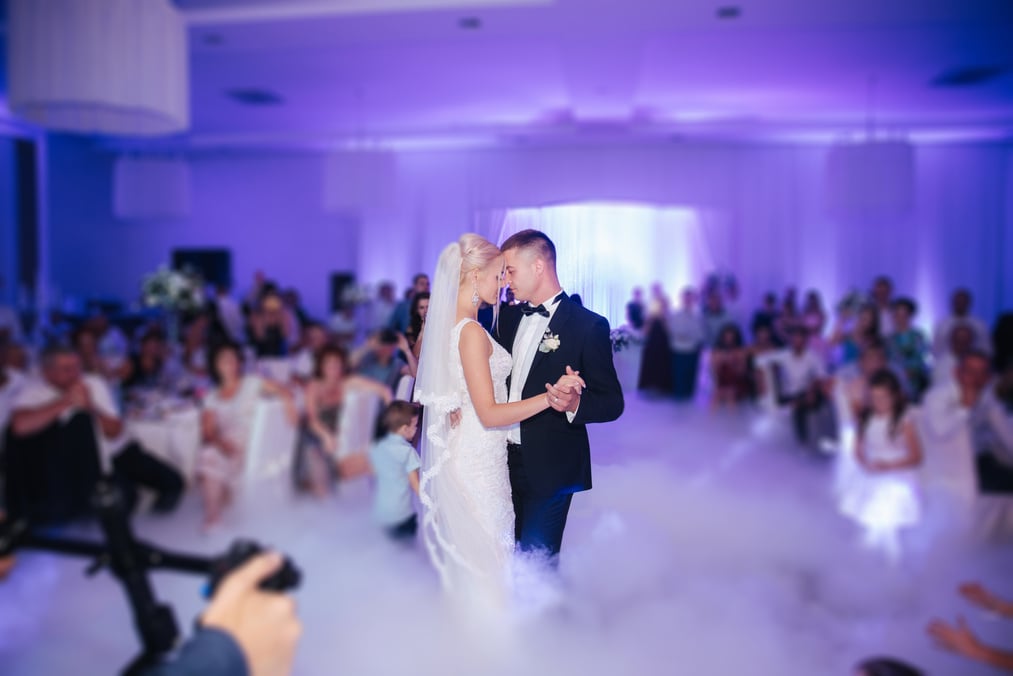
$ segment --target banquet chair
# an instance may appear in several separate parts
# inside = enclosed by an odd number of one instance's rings
[[[406,401],[411,401],[413,391],[415,382],[415,378],[409,375],[403,375],[400,379],[395,390],[394,397],[395,400]]]
[[[376,437],[377,425],[382,405],[382,399],[372,391],[352,390],[346,394],[345,402],[338,420],[336,458],[342,477],[346,479],[371,473],[371,466],[368,459],[368,448]]]

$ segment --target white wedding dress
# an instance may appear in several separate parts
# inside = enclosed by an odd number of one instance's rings
[[[426,458],[420,484],[420,497],[423,507],[423,536],[433,562],[440,574],[444,588],[453,596],[473,606],[503,609],[510,603],[514,541],[514,518],[507,460],[507,429],[486,429],[479,420],[468,392],[459,350],[461,333],[467,324],[477,322],[467,319],[457,323],[451,332],[445,355],[449,369],[450,386],[440,399],[426,405],[424,427],[427,436],[426,453],[434,457]],[[512,369],[511,355],[486,333],[492,347],[489,363],[496,403],[508,402],[507,379]],[[446,424],[447,411],[459,408],[462,419],[456,427]]]

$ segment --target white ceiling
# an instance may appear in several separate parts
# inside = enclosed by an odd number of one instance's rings
[[[871,119],[879,134],[1013,139],[1013,0],[1001,0],[527,0],[175,0],[190,24],[193,131],[185,142],[195,145],[334,145],[383,141],[560,139],[595,140],[668,137],[755,140],[822,138],[865,132]],[[941,88],[930,84],[943,71],[970,66],[1009,67],[1001,77],[973,87]],[[256,107],[238,103],[225,93],[235,89],[261,89],[280,96],[282,104]],[[734,21],[716,18],[717,7],[730,4],[742,9]],[[475,16],[482,23],[479,29],[463,29],[458,22]]]

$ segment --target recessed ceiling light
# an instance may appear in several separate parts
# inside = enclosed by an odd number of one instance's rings
[[[730,5],[718,7],[716,11],[717,18],[727,20],[736,19],[740,17],[742,13],[741,7]]]
[[[472,16],[473,17],[464,17],[459,20],[458,24],[461,29],[466,30],[479,30],[482,26],[481,18]]]

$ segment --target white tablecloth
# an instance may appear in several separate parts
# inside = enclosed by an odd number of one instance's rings
[[[137,440],[145,449],[179,469],[187,481],[192,481],[196,460],[200,447],[200,410],[195,407],[189,407],[167,414],[159,419],[128,418],[126,422],[127,432],[132,438]]]

